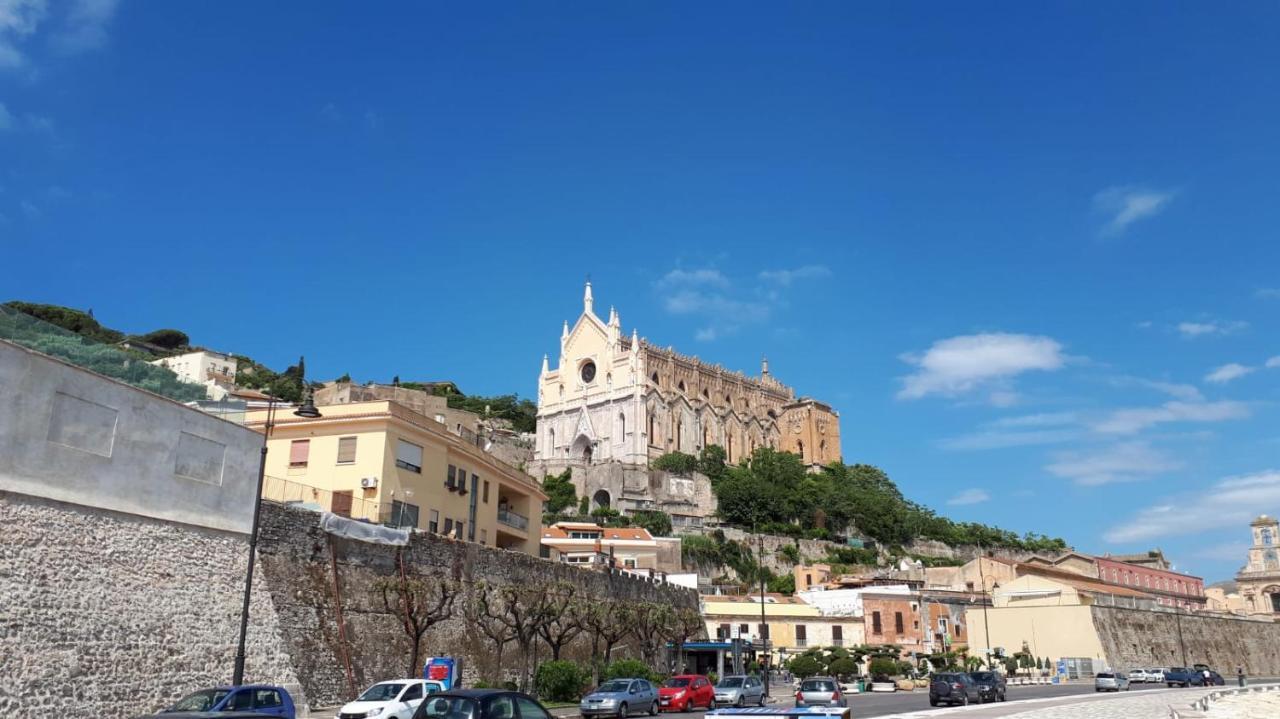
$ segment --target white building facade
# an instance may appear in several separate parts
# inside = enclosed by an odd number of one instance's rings
[[[204,385],[208,390],[210,400],[222,400],[234,385],[237,371],[237,360],[229,355],[205,350],[202,350],[151,361],[150,364],[167,368],[174,372],[181,381]]]

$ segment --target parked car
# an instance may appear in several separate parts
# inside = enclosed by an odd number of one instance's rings
[[[795,696],[795,706],[799,708],[815,706],[832,706],[843,707],[847,706],[847,700],[840,688],[838,681],[831,677],[811,677],[803,680]]]
[[[715,702],[715,694],[713,686],[705,675],[674,675],[662,684],[658,691],[660,709],[686,712],[698,707],[711,709]]]
[[[229,719],[236,716],[276,717],[286,719],[296,719],[296,709],[292,698],[283,687],[269,685],[243,685],[208,688],[188,694],[171,706],[157,714],[165,719],[178,719],[214,713],[224,715]]]
[[[1131,683],[1127,675],[1122,672],[1103,672],[1095,674],[1095,692],[1110,691],[1118,692],[1122,690],[1127,691],[1131,688]]]
[[[1148,670],[1148,681],[1154,683],[1165,683],[1165,673],[1170,669],[1161,667],[1162,668],[1153,668]]]
[[[552,719],[550,714],[538,701],[523,693],[500,689],[471,689],[467,690],[451,690],[430,695],[419,704],[411,719]]]
[[[1203,686],[1204,680],[1203,676],[1197,670],[1184,667],[1171,667],[1163,672],[1164,680],[1168,687],[1181,686],[1181,687],[1196,686]]]
[[[345,704],[338,712],[335,719],[363,719],[369,716],[376,716],[380,719],[410,719],[417,707],[427,695],[443,691],[443,684],[435,681],[419,679],[402,679],[379,682],[371,686],[358,696],[356,700]]]
[[[647,712],[651,715],[657,715],[659,708],[659,701],[657,689],[648,680],[637,678],[620,678],[606,681],[580,700],[580,712],[584,717],[605,715],[624,717],[636,712]]]
[[[759,677],[744,675],[732,675],[721,678],[714,688],[714,701],[716,705],[728,705],[740,707],[750,704],[765,706],[765,693],[763,683]]]
[[[990,671],[977,671],[969,672],[969,676],[978,684],[980,692],[984,693],[986,701],[1006,701],[1007,683],[1005,678],[1001,673]]]
[[[930,705],[935,707],[940,704],[965,705],[972,703],[980,703],[984,700],[984,696],[977,683],[970,674],[957,672],[935,674],[930,681],[929,698]]]
[[[1163,681],[1163,673],[1156,669],[1139,668],[1128,672],[1128,677],[1131,683],[1157,683]]]

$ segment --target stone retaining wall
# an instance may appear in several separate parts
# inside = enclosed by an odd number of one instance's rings
[[[1123,669],[1152,666],[1189,666],[1196,663],[1210,664],[1230,682],[1238,665],[1250,676],[1280,676],[1280,624],[1225,617],[1150,611],[1094,606],[1092,610],[1093,620],[1107,658],[1112,666]]]

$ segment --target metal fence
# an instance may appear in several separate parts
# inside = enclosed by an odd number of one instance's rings
[[[327,511],[343,516],[378,523],[387,523],[394,519],[391,504],[356,497],[352,491],[342,491],[336,492],[269,475],[264,478],[262,498],[315,511]]]

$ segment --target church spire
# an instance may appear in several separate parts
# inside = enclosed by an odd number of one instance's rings
[[[593,299],[592,288],[590,280],[588,279],[585,284],[584,297],[584,312],[588,314],[593,313]]]
[[[569,335],[569,324],[566,319],[563,324],[562,335],[562,342],[568,339]]]
[[[763,376],[769,376],[769,366],[767,356],[762,356],[762,367],[761,371]]]
[[[547,375],[549,372],[549,356],[545,353],[542,362],[540,375],[543,376]]]

